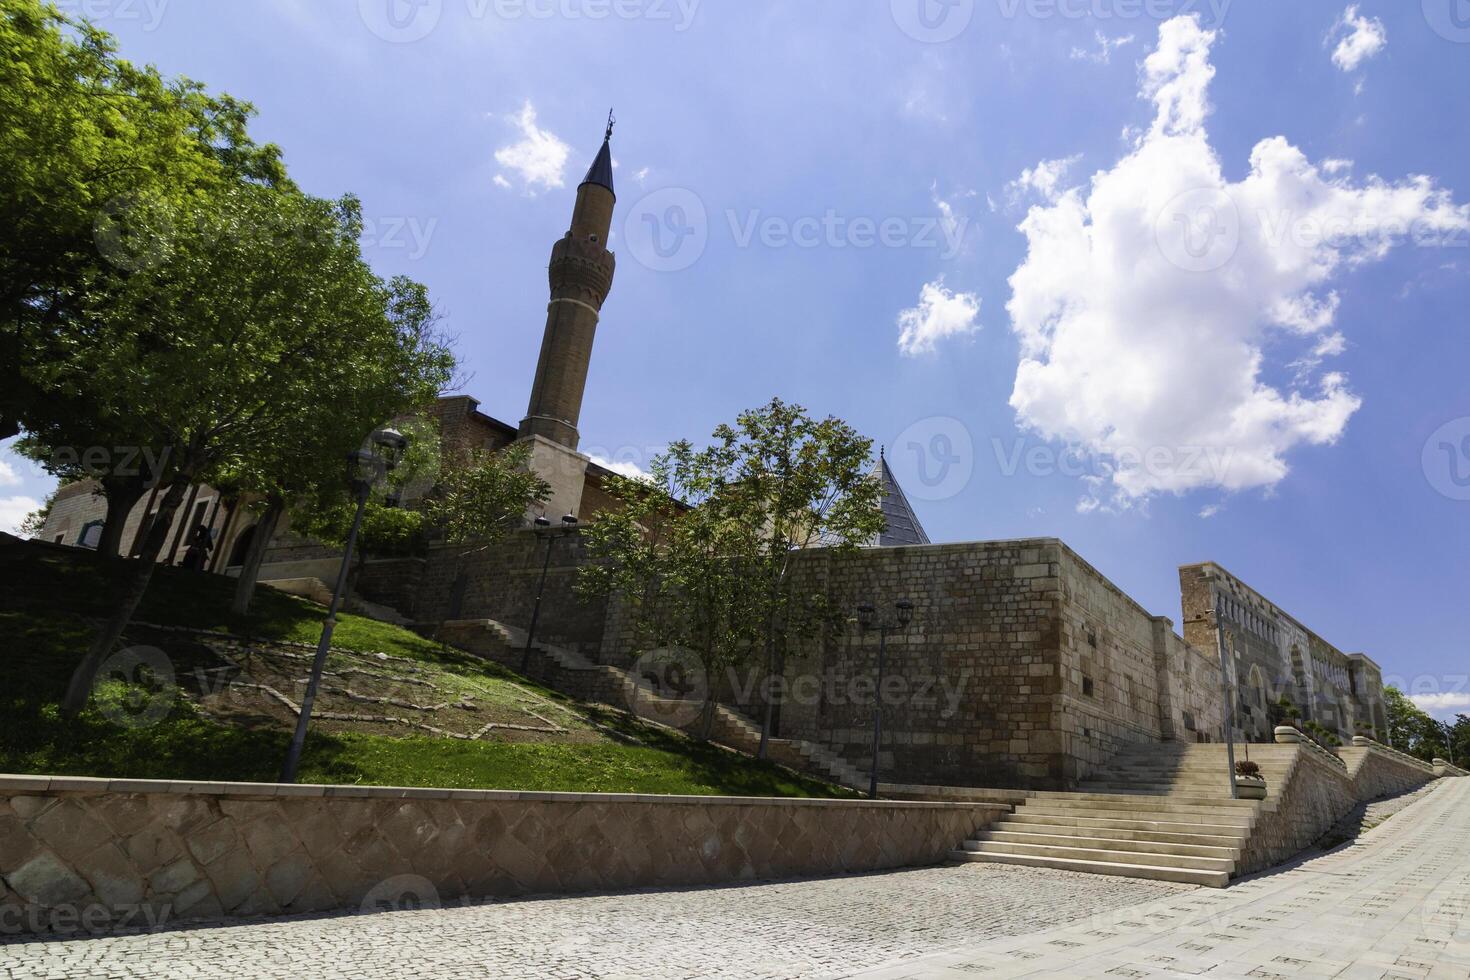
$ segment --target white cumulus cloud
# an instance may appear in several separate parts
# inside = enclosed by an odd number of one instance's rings
[[[1470,693],[1459,692],[1410,695],[1409,699],[1419,708],[1429,714],[1449,715],[1470,709]]]
[[[1021,424],[1048,438],[1083,446],[1113,462],[1106,479],[1092,488],[1094,502],[1125,507],[1156,493],[1215,487],[1231,491],[1272,486],[1287,475],[1287,455],[1302,444],[1329,444],[1338,439],[1361,402],[1341,372],[1299,372],[1296,380],[1278,381],[1296,356],[1327,358],[1346,344],[1335,328],[1339,299],[1327,286],[1407,240],[1427,241],[1470,226],[1470,212],[1424,176],[1391,183],[1375,177],[1356,183],[1338,167],[1327,173],[1280,135],[1257,143],[1244,179],[1228,181],[1206,131],[1215,33],[1203,30],[1196,17],[1177,17],[1161,25],[1159,45],[1142,66],[1142,95],[1154,103],[1155,119],[1111,169],[1096,173],[1087,188],[1058,189],[1054,201],[1032,207],[1020,226],[1029,253],[1012,276],[1008,312],[1022,348],[1011,404]]]
[[[595,464],[629,479],[647,480],[651,477],[650,473],[631,460],[615,460],[594,452],[589,454],[589,459]]]
[[[1071,60],[1083,60],[1101,64],[1110,64],[1112,52],[1133,43],[1136,37],[1132,34],[1111,38],[1107,37],[1102,31],[1098,30],[1094,32],[1095,42],[1097,46],[1095,50],[1090,50],[1076,45],[1071,49],[1070,56]]]
[[[496,151],[495,159],[502,167],[518,176],[524,188],[532,193],[537,188],[546,190],[564,187],[564,174],[571,148],[553,133],[537,125],[537,112],[528,100],[512,120],[520,131],[521,139]],[[496,184],[507,188],[510,182],[502,175],[497,175]]]
[[[1023,169],[1020,176],[1006,185],[1008,199],[1014,206],[1031,194],[1047,202],[1055,202],[1059,195],[1067,175],[1073,165],[1082,158],[1079,154],[1066,158],[1040,161],[1034,167]]]
[[[40,501],[26,496],[12,496],[8,497],[0,497],[0,532],[15,534],[22,520],[31,513],[37,510],[42,506]]]
[[[897,323],[900,329],[898,344],[901,354],[912,356],[935,351],[938,341],[949,337],[972,333],[980,329],[978,318],[981,302],[980,297],[973,293],[952,291],[944,287],[943,276],[921,288],[918,305],[900,312]]]
[[[9,487],[21,485],[22,480],[21,476],[12,465],[3,459],[0,459],[0,487]]]
[[[1358,5],[1349,5],[1328,35],[1327,43],[1337,42],[1331,57],[1333,64],[1346,73],[1355,71],[1365,62],[1383,51],[1387,44],[1387,33],[1382,20],[1360,15]]]

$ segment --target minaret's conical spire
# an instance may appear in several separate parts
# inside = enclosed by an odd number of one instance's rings
[[[611,110],[610,112],[604,141],[582,184],[594,184],[604,187],[615,195],[613,180],[613,171],[610,142],[616,120]]]

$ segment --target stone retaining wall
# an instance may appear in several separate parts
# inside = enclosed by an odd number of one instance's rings
[[[0,933],[93,930],[194,919],[397,907],[538,894],[706,884],[867,871],[938,863],[961,842],[1011,810],[995,804],[535,793],[253,784],[203,784],[0,775]]]
[[[1286,861],[1317,841],[1358,804],[1413,791],[1437,778],[1436,768],[1399,751],[1362,737],[1351,747],[1328,751],[1298,732],[1295,744],[1278,729],[1278,745],[1253,747],[1253,755],[1284,754],[1290,758],[1285,777],[1267,788],[1270,794],[1260,809],[1258,819],[1240,863],[1240,873],[1251,873]]]
[[[1437,777],[1433,766],[1409,755],[1367,739],[1355,738],[1353,746],[1337,749],[1335,753],[1347,766],[1356,800],[1364,802],[1412,791]]]

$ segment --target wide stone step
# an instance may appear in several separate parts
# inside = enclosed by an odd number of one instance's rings
[[[1160,820],[1134,814],[1129,817],[1107,817],[1095,814],[1083,816],[1074,811],[1059,813],[1038,813],[1025,806],[1007,819],[1020,823],[1050,826],[1072,826],[1170,833],[1196,834],[1227,837],[1243,840],[1250,835],[1250,827],[1242,825],[1214,824],[1196,821]]]
[[[1121,839],[1108,836],[1106,831],[1089,831],[1078,828],[1057,828],[1055,833],[1022,833],[992,828],[965,842],[966,849],[979,850],[979,843],[990,842],[1018,845],[1077,848],[1091,850],[1168,855],[1219,860],[1233,863],[1239,859],[1241,850],[1234,847],[1221,847]]]
[[[984,840],[966,841],[964,849],[972,853],[994,853],[1028,855],[1115,864],[1145,864],[1151,866],[1231,873],[1234,869],[1234,860],[1230,858],[1214,858],[1153,852],[1145,855],[1134,852],[1078,846],[1071,844],[1031,844]]]
[[[1108,802],[1028,801],[1024,808],[1026,812],[1062,815],[1073,815],[1113,819],[1131,819],[1162,820],[1174,822],[1194,822],[1245,827],[1251,826],[1255,818],[1255,810],[1229,807],[1202,807],[1171,804],[1166,802],[1154,802],[1152,797],[1148,803]]]
[[[1080,785],[1077,792],[1086,794],[1152,796],[1195,799],[1207,801],[1228,801],[1232,799],[1228,785],[1222,779],[1209,782],[1189,783],[1170,783],[1166,782],[1140,783],[1115,781],[1105,782],[1086,782]]]
[[[958,861],[1015,865],[1155,880],[1160,880],[1223,888],[1229,883],[1229,872],[1210,871],[1143,864],[1113,863],[1060,858],[1037,855],[984,852],[972,852],[961,849],[950,852],[950,859]]]
[[[1218,835],[1182,832],[1168,832],[1128,829],[1117,827],[1030,823],[1017,820],[1012,816],[997,822],[987,829],[987,833],[1009,833],[1029,835],[1064,835],[1123,841],[1134,841],[1144,844],[1175,844],[1222,849],[1238,853],[1243,838],[1235,835]]]
[[[1136,804],[1153,801],[1162,804],[1199,807],[1203,809],[1230,808],[1254,810],[1256,806],[1254,801],[1236,800],[1228,796],[1216,797],[1195,797],[1172,794],[1154,794],[1141,792],[1123,793],[1065,792],[1042,791],[1035,794],[1034,802],[1075,802],[1088,803],[1095,802],[1107,804],[1120,803]]]

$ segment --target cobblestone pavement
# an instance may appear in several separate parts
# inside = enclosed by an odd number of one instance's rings
[[[1143,902],[1195,892],[1188,886],[1049,871],[972,864],[857,876],[743,886],[629,893],[495,903],[428,911],[269,920],[105,938],[0,945],[0,977],[121,978],[226,977],[341,978],[687,978],[796,978],[837,976],[985,938],[1019,935]]]
[[[909,960],[861,975],[878,980],[905,978],[1161,978],[1165,977],[1254,978],[1336,977],[1347,980],[1470,979],[1470,777],[1448,780],[1348,846],[1243,881],[1225,890],[1204,890],[1018,938],[980,942],[959,950]]]

